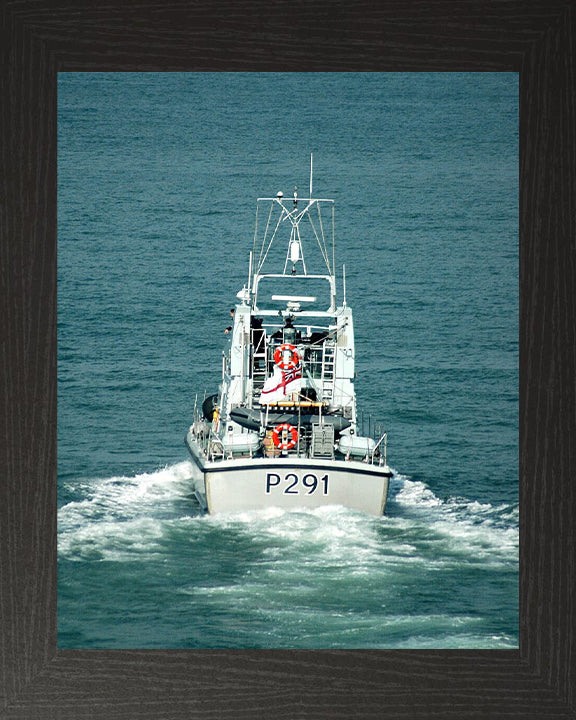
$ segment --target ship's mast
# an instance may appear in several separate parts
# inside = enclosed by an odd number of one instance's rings
[[[327,280],[330,286],[330,311],[336,306],[335,254],[334,200],[314,197],[313,175],[314,171],[313,153],[310,154],[309,197],[300,197],[297,188],[288,197],[281,191],[274,197],[258,198],[253,250],[249,275],[249,292],[253,307],[257,307],[258,286],[264,278],[296,277],[309,279],[312,283],[316,280]],[[279,238],[287,236],[288,243],[284,256],[280,261],[277,251],[272,249]],[[273,264],[277,265],[279,272],[268,272]]]

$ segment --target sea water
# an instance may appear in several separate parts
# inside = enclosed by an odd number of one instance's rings
[[[511,648],[518,646],[518,75],[493,73],[62,73],[58,90],[58,645],[63,648]],[[395,472],[385,514],[379,519],[334,506],[311,511],[278,509],[206,517],[191,498],[190,466],[183,439],[192,418],[195,393],[217,392],[230,310],[247,279],[256,197],[308,192],[310,152],[314,152],[314,195],[336,200],[336,254],[339,271],[346,264],[346,300],[354,310],[358,403],[367,418],[388,431],[388,460]]]

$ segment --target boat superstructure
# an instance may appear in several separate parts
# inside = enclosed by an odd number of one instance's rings
[[[195,401],[194,420],[185,438],[193,461],[195,495],[209,513],[258,509],[271,506],[290,507],[313,507],[337,504],[380,516],[384,510],[391,471],[386,462],[386,433],[365,435],[361,432],[354,389],[355,357],[353,314],[345,299],[345,275],[343,271],[343,302],[338,305],[334,244],[334,200],[313,198],[311,173],[309,198],[299,198],[296,187],[292,195],[257,199],[255,239],[249,262],[248,282],[238,294],[230,334],[230,344],[222,359],[222,378],[218,393]]]

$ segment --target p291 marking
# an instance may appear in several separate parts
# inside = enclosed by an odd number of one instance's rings
[[[304,494],[311,495],[318,491],[324,495],[328,495],[329,475],[327,474],[319,479],[314,473],[306,473],[301,477],[295,473],[286,473],[282,479],[280,474],[269,472],[266,476],[266,495],[274,492],[278,492],[282,494],[293,495]]]

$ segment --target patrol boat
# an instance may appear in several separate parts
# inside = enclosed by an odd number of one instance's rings
[[[281,191],[273,198],[257,198],[255,237],[249,263],[248,282],[237,295],[229,349],[222,357],[222,378],[218,393],[194,401],[194,419],[185,439],[192,458],[194,493],[202,507],[210,513],[256,510],[274,506],[285,508],[314,508],[326,505],[338,505],[378,516],[384,512],[391,470],[386,461],[386,432],[363,434],[359,420],[354,385],[355,367],[353,312],[346,304],[345,266],[342,270],[342,303],[338,305],[335,267],[334,200],[313,198],[311,165],[309,197],[301,199],[295,187],[292,197],[285,198]]]

